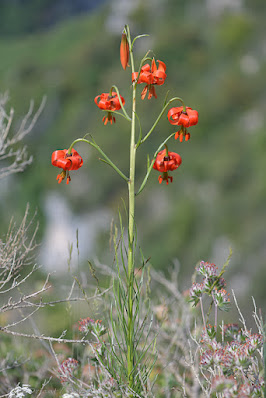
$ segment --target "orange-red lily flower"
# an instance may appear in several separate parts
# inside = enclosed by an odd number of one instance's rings
[[[107,116],[104,116],[102,120],[106,126],[109,121],[112,125],[112,121],[116,121],[114,116],[112,114],[113,111],[116,111],[121,109],[121,104],[120,106],[119,98],[116,92],[112,92],[111,96],[110,93],[102,93],[102,94],[95,97],[94,101],[99,108],[103,110],[107,110],[108,111]],[[125,104],[125,100],[121,95],[121,100],[123,105]]]
[[[182,142],[184,137],[187,142],[190,138],[190,134],[186,129],[191,126],[196,125],[198,122],[198,112],[189,107],[186,107],[186,111],[184,111],[182,105],[181,107],[177,107],[171,108],[168,112],[168,118],[169,122],[173,125],[177,125],[181,126],[181,127],[180,131],[176,132],[175,137],[175,139],[179,138],[180,142]]]
[[[163,173],[159,176],[158,180],[161,185],[162,181],[166,181],[167,185],[169,184],[168,180],[173,181],[173,177],[168,175],[168,171],[172,171],[176,169],[181,165],[182,161],[182,159],[180,155],[174,152],[169,152],[171,151],[166,152],[166,148],[158,153],[154,164],[153,168],[158,171]]]
[[[126,34],[124,33],[122,33],[122,35],[120,47],[120,58],[121,64],[124,70],[125,70],[128,65],[129,55],[129,45]]]
[[[186,111],[184,113],[182,105],[179,107],[171,108],[168,112],[168,118],[169,122],[173,125],[181,125],[185,127],[189,127],[197,124],[198,122],[198,112],[189,107],[186,107]]]
[[[143,90],[141,94],[141,99],[144,99],[146,95],[147,91],[149,91],[148,98],[149,99],[153,97],[157,98],[154,85],[160,85],[164,84],[165,79],[167,75],[166,76],[165,69],[166,71],[166,66],[163,62],[159,60],[157,61],[159,64],[158,69],[155,61],[153,57],[153,59],[151,65],[147,64],[143,65],[140,72],[139,78],[137,82],[137,84],[143,83],[147,83]],[[132,81],[136,80],[138,76],[138,72],[134,72],[132,75]]]
[[[63,169],[61,173],[57,175],[58,184],[59,183],[61,183],[67,175],[67,183],[68,185],[71,180],[69,173],[69,170],[76,170],[80,168],[83,164],[83,160],[76,150],[72,149],[71,153],[69,154],[67,149],[63,149],[65,150],[57,150],[53,152],[51,160],[53,166],[55,166]]]

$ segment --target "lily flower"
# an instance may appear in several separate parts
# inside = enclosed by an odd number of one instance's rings
[[[166,75],[165,71],[166,69],[166,65],[161,61],[159,60],[157,61],[159,64],[157,68],[156,63],[154,59],[154,57],[151,64],[151,66],[148,64],[143,65],[140,72],[139,78],[137,82],[137,84],[146,83],[146,85],[143,90],[141,94],[141,99],[145,99],[146,94],[149,90],[148,99],[150,99],[154,96],[156,99],[157,97],[155,90],[155,85],[160,85],[164,84],[165,79],[167,75]],[[135,82],[138,76],[138,72],[134,72],[132,75],[132,81]]]
[[[71,180],[69,173],[70,170],[76,170],[80,168],[83,164],[83,160],[76,150],[72,149],[71,154],[70,152],[69,154],[67,149],[63,149],[65,150],[57,150],[53,152],[51,160],[53,166],[55,166],[63,169],[61,173],[57,175],[58,184],[59,183],[61,183],[67,175],[67,183],[68,185]]]
[[[177,131],[175,135],[175,139],[179,138],[180,142],[182,142],[184,137],[187,142],[190,138],[190,134],[191,133],[187,132],[187,127],[189,127],[197,124],[198,122],[198,112],[189,107],[186,107],[186,111],[185,112],[182,106],[179,107],[175,107],[170,109],[167,116],[169,121],[172,125],[177,125],[181,126],[181,127],[180,131]]]
[[[113,111],[116,111],[121,109],[121,104],[120,106],[119,98],[116,92],[112,92],[110,96],[110,93],[101,93],[103,94],[97,96],[94,100],[95,104],[101,109],[103,110],[107,110],[107,116],[104,116],[102,120],[105,126],[109,121],[112,125],[113,120],[115,123],[116,119],[112,114]],[[121,95],[121,100],[123,105],[125,104],[125,100]]]
[[[169,122],[173,125],[181,125],[185,127],[189,127],[197,124],[198,122],[198,112],[189,107],[186,107],[186,111],[184,111],[182,106],[178,107],[171,108],[168,112],[168,117],[167,115]]]
[[[155,162],[153,166],[154,169],[162,173],[163,174],[159,176],[158,180],[161,185],[162,181],[166,181],[166,182],[168,186],[169,181],[167,180],[173,181],[173,177],[168,175],[168,171],[172,171],[176,169],[181,165],[182,161],[182,159],[180,155],[174,152],[166,151],[166,149],[164,149],[157,154]]]

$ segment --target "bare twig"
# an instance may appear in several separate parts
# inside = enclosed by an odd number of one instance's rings
[[[14,108],[10,109],[9,114],[6,110],[6,105],[8,101],[8,95],[6,93],[0,96],[0,161],[7,161],[7,165],[2,166],[0,169],[0,179],[12,174],[23,171],[28,165],[32,163],[32,157],[27,154],[26,146],[18,146],[26,135],[30,133],[44,108],[46,100],[44,96],[41,103],[35,114],[33,114],[34,106],[34,101],[31,101],[28,112],[24,117],[17,132],[10,138],[9,137],[14,116]]]
[[[237,301],[234,291],[232,289],[232,293],[236,307],[238,311],[240,318],[241,319],[239,319],[242,324],[245,331],[246,332],[248,332],[246,325],[245,319],[244,316],[243,316]]]
[[[32,225],[35,215],[28,221],[29,213],[29,205],[28,203],[21,223],[18,228],[17,228],[15,223],[11,220],[7,234],[4,241],[0,239],[0,291],[3,292],[3,288],[13,279],[13,284],[9,289],[16,287],[18,282],[15,278],[22,266],[24,267],[33,261],[33,252],[37,246],[34,241],[38,228],[38,222],[30,238],[28,236],[29,230]]]
[[[4,333],[9,334],[13,336],[23,337],[33,339],[41,340],[45,340],[53,342],[64,343],[83,344],[93,344],[94,342],[88,340],[82,339],[70,339],[56,338],[47,336],[31,334],[27,334],[13,331],[7,329],[7,327],[4,327],[0,326],[0,331],[2,331]]]

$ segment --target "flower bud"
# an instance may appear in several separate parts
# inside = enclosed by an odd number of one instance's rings
[[[122,33],[122,35],[120,47],[120,58],[121,64],[124,70],[125,70],[128,65],[129,55],[129,45],[127,39],[127,37],[125,33]]]

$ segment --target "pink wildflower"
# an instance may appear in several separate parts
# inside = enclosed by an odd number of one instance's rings
[[[80,318],[79,325],[79,330],[84,333],[93,332],[95,335],[100,336],[106,333],[106,329],[104,325],[102,325],[102,321],[100,320],[95,320],[88,317],[87,318],[81,319]]]
[[[72,378],[75,370],[77,369],[78,365],[78,361],[72,358],[68,358],[62,362],[59,370],[60,374],[60,378],[61,382],[65,382],[68,381],[68,378]]]
[[[217,276],[217,267],[215,264],[203,261],[201,261],[199,266],[196,268],[197,272],[204,276],[205,277]]]

